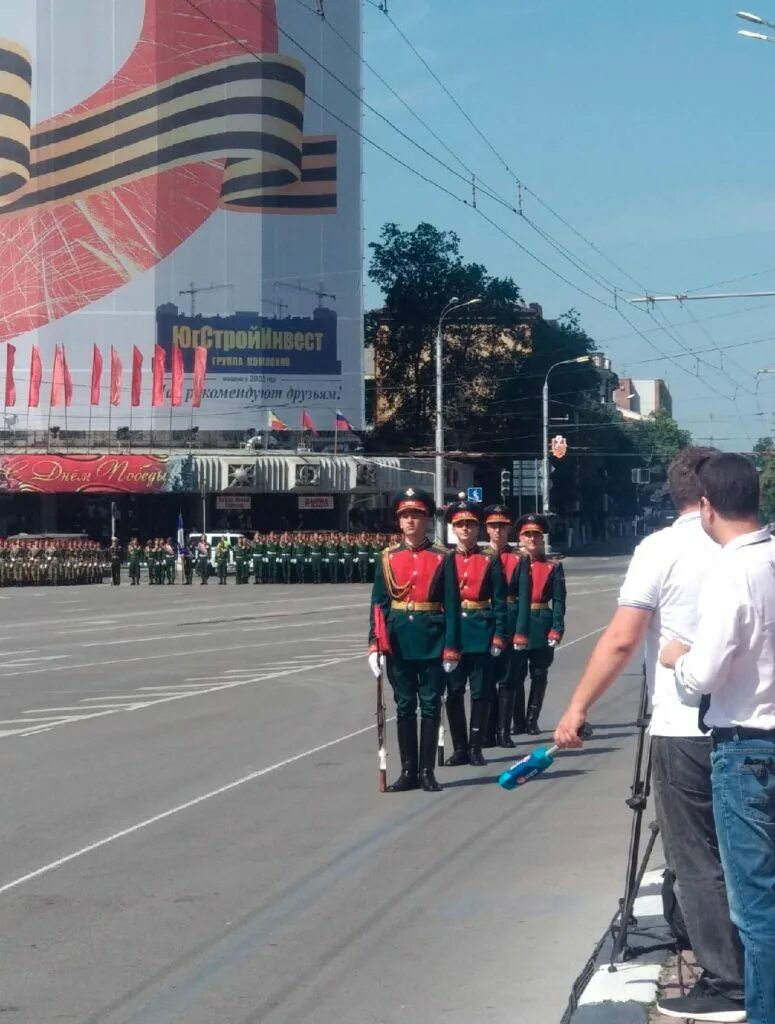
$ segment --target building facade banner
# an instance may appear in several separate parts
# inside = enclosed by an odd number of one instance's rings
[[[15,455],[0,455],[0,493],[17,492],[62,493],[153,493],[190,491],[194,489],[193,459],[189,456],[171,456],[128,454],[102,455]]]
[[[329,430],[339,407],[357,427],[362,424],[361,156],[359,126],[361,0],[341,0],[320,19],[314,7],[291,0],[197,0],[69,0],[65,6],[45,0],[0,4],[0,143],[0,222],[8,271],[0,281],[0,342],[14,341],[18,381],[29,371],[33,346],[40,348],[44,385],[50,384],[57,349],[71,372],[73,400],[57,407],[52,420],[67,429],[118,429],[132,420],[133,429],[183,428],[191,417],[195,351],[207,350],[206,380],[194,424],[205,430],[264,428],[269,407],[294,426],[303,407]],[[150,366],[156,344],[167,354],[162,405],[154,404],[149,374],[137,405],[126,388],[111,413],[107,394],[89,411],[93,346],[107,359],[111,344],[125,367],[131,365],[135,346]],[[170,370],[176,348],[183,354],[183,401],[170,410]],[[37,429],[48,421],[46,401],[28,423]],[[314,100],[307,96],[307,73],[315,69]],[[351,88],[350,93],[316,65],[317,60]],[[90,39],[89,60],[82,59],[84,38]]]

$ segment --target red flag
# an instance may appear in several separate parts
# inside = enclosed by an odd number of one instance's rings
[[[62,404],[64,383],[64,371],[61,351],[59,345],[55,345],[55,349],[53,370],[50,397],[50,407],[56,407]]]
[[[28,407],[35,408],[39,407],[40,391],[42,376],[42,366],[39,349],[37,345],[32,345],[31,357],[28,400]]]
[[[183,379],[183,356],[182,351],[176,344],[172,348],[171,387],[171,406],[176,407],[181,405],[182,401]]]
[[[120,404],[121,399],[122,377],[122,365],[120,357],[116,350],[111,345],[111,362],[110,385],[110,401],[111,405],[116,406]]]
[[[7,344],[6,355],[5,407],[11,407],[15,406],[16,400],[16,390],[14,378],[14,369],[16,348],[11,344]]]
[[[164,404],[165,350],[156,344],[154,348],[153,367],[152,400],[152,406],[159,406]]]
[[[142,382],[142,372],[143,358],[142,354],[138,348],[134,345],[133,350],[132,383],[131,384],[131,403],[134,408],[140,405]]]
[[[197,408],[201,407],[201,402],[205,385],[207,362],[207,349],[199,345],[195,350],[194,357],[194,373],[193,384],[192,407]]]
[[[62,344],[61,349],[62,371],[63,375],[64,391],[65,406],[68,407],[72,404],[73,394],[73,385],[69,369],[66,358],[65,348]]]
[[[316,436],[318,436],[318,432],[311,417],[306,410],[303,410],[301,424],[303,429],[308,429]]]
[[[93,347],[93,360],[91,382],[91,406],[97,406],[100,402],[100,395],[103,366],[103,361],[100,349],[95,344]]]

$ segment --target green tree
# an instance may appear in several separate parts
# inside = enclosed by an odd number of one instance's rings
[[[761,498],[761,513],[766,523],[775,522],[775,444],[772,437],[767,436],[760,439],[754,446],[754,462],[760,474]]]

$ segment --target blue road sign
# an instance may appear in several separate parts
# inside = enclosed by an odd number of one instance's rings
[[[469,487],[467,490],[467,499],[472,502],[476,502],[481,503],[483,500],[483,489],[480,487]]]

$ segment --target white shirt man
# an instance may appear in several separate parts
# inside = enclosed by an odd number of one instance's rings
[[[697,708],[686,707],[678,697],[672,672],[659,664],[659,648],[679,637],[684,643],[692,641],[698,625],[700,595],[708,570],[718,556],[718,548],[706,534],[701,524],[696,466],[714,450],[687,447],[673,460],[668,472],[669,486],[681,516],[671,527],[645,538],[636,550],[620,592],[618,610],[594,650],[554,736],[561,747],[581,747],[579,733],[589,708],[614,683],[645,639],[645,669],[652,709],[651,723],[652,784],[665,858],[675,877],[679,900],[694,953],[704,973],[687,996],[659,1000],[659,1009],[664,1015],[707,1021],[730,1022],[746,1020],[743,999],[743,956],[739,936],[731,921],[715,834],[711,789],[710,740],[699,729]]]

